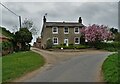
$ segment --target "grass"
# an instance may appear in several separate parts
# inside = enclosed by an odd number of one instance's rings
[[[120,59],[120,54],[116,53],[114,54],[108,56],[108,57],[104,62],[102,66],[103,74],[105,82],[108,82],[108,84],[119,84],[120,80],[119,77],[120,79],[120,73],[119,75],[120,71],[120,67],[119,62],[120,64],[120,60],[119,57]]]
[[[27,52],[20,52],[11,54],[3,57],[2,60],[2,82],[9,82],[15,79],[24,75],[29,72],[34,70],[44,65],[44,58],[38,54],[34,52],[30,51],[25,51]]]
[[[0,83],[2,83],[2,57],[0,55]]]

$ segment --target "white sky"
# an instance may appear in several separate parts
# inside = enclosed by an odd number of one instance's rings
[[[79,17],[81,16],[83,20],[83,24],[85,25],[92,24],[102,24],[110,26],[108,27],[113,27],[118,28],[118,3],[116,3],[120,0],[90,0],[87,2],[88,0],[2,0],[2,3],[17,14],[21,16],[22,16],[22,21],[26,18],[31,19],[34,23],[36,26],[38,30],[38,35],[36,36],[34,36],[34,40],[33,39],[32,44],[35,39],[36,37],[40,36],[40,33],[42,25],[42,19],[45,13],[48,13],[47,17],[47,21],[72,21],[77,22]],[[19,17],[17,17],[4,8],[5,7],[0,6],[1,13],[0,14],[0,19],[3,21],[0,21],[0,26],[3,26],[7,28],[8,30],[13,31],[15,24],[18,28],[19,27],[18,18]]]

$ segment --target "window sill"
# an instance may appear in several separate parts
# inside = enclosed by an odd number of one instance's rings
[[[53,45],[58,45],[58,43],[53,43]]]
[[[63,33],[66,34],[70,34],[68,33]]]
[[[79,33],[75,32],[74,32],[74,34],[81,34],[78,32]]]
[[[51,34],[58,34],[58,32],[54,32]]]
[[[77,44],[81,44],[79,43],[74,43]]]

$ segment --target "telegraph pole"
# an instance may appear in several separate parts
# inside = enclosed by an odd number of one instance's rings
[[[120,32],[120,16],[118,16],[118,29],[119,34]],[[118,15],[120,14],[120,0],[118,3]],[[120,55],[119,57],[120,53],[120,47],[118,50],[118,60],[120,60]]]
[[[21,29],[21,16],[19,16],[19,21],[20,27]]]
[[[12,13],[18,17],[19,17],[19,21],[20,27],[21,29],[21,16],[18,15],[7,7],[1,3],[0,3],[2,6]]]

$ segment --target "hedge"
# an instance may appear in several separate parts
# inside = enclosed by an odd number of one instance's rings
[[[13,46],[12,42],[6,41],[7,42],[2,42],[2,50],[5,50],[9,48],[13,47]]]
[[[6,55],[13,52],[13,43],[8,41],[0,43],[0,48],[1,46],[0,51],[1,53],[2,51],[2,56]]]
[[[114,42],[110,43],[100,42],[95,44],[95,48],[100,49],[102,49],[110,51],[118,51],[120,48],[120,42]]]
[[[63,43],[63,45],[61,44],[59,45],[55,45],[51,48],[56,49],[62,49],[60,48],[67,49],[82,49],[89,48],[89,46],[85,45],[77,45],[69,44],[69,46],[65,46]]]

